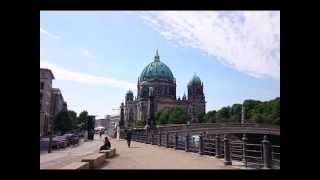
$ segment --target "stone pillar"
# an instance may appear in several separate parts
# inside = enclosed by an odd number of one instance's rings
[[[243,153],[242,162],[244,163],[245,167],[247,167],[246,152],[246,144],[248,139],[247,139],[245,134],[244,133],[242,138],[243,146]]]
[[[185,139],[186,137],[185,146],[185,151],[188,152],[189,152],[189,134],[186,134]]]
[[[120,122],[119,123],[120,129],[124,129],[125,122],[124,121],[124,103],[121,103],[120,110]]]
[[[204,150],[204,149],[203,146],[204,148],[203,135],[200,135],[199,138],[199,154],[202,155]]]
[[[169,133],[167,131],[166,136],[166,147],[169,148]]]
[[[215,157],[218,158],[222,158],[222,155],[220,149],[220,138],[218,134],[217,134],[215,138],[215,146],[216,150],[215,148],[216,152]]]
[[[154,96],[153,87],[149,87],[149,97],[148,112],[147,126],[151,129],[155,128],[155,115],[154,117],[155,112],[153,111],[155,111],[154,104]]]
[[[175,149],[178,149],[178,133],[176,131],[175,136]]]
[[[268,169],[272,168],[272,154],[270,142],[267,137],[267,135],[265,135],[263,141],[262,140],[263,148],[263,155],[264,165],[263,169]]]
[[[227,165],[232,165],[231,157],[230,144],[229,140],[226,134],[224,137],[224,164]]]

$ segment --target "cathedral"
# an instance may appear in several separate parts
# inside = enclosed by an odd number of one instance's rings
[[[186,111],[188,115],[188,119],[185,122],[189,121],[192,123],[198,122],[198,118],[200,114],[205,113],[205,97],[203,91],[203,83],[195,73],[192,78],[187,85],[188,90],[187,98],[185,94],[183,95],[182,99],[176,97],[176,81],[174,76],[170,69],[167,65],[160,61],[160,57],[157,50],[153,61],[144,68],[141,74],[138,78],[137,87],[137,96],[134,97],[134,93],[130,90],[126,93],[125,97],[124,114],[124,127],[136,127],[138,122],[147,122],[148,118],[148,112],[150,108],[149,101],[149,89],[152,89],[152,93],[154,97],[153,103],[154,105],[153,109],[155,114],[164,108],[176,107],[180,107]]]

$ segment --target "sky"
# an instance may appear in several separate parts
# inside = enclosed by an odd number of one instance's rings
[[[40,11],[40,67],[51,69],[55,77],[52,87],[60,89],[69,109],[79,113],[85,109],[92,115],[102,118],[106,115],[119,113],[119,105],[124,101],[125,93],[130,89],[136,94],[137,81],[144,67],[154,60],[156,49],[158,49],[161,61],[165,63],[171,70],[176,79],[177,89],[177,97],[187,94],[187,84],[194,74],[198,74],[204,85],[204,92],[207,102],[206,111],[217,110],[224,106],[241,103],[246,99],[252,99],[266,101],[280,96],[280,11],[275,11]]]

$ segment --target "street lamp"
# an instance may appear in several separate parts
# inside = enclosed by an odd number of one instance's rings
[[[241,124],[244,124],[245,122],[245,108],[242,102],[241,118]]]
[[[53,125],[53,118],[50,114],[49,119],[49,120],[48,124],[50,128],[49,135],[49,142],[48,153],[51,153],[52,148],[52,144],[53,132],[53,128],[54,130]]]

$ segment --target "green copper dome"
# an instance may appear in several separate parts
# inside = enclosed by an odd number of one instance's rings
[[[155,60],[146,66],[142,72],[140,77],[140,81],[144,81],[150,79],[157,78],[169,80],[173,81],[174,79],[173,75],[170,69],[167,65],[162,62],[160,62],[160,59],[157,51],[156,53]]]
[[[133,92],[129,89],[126,94],[129,95],[133,95]]]
[[[194,75],[190,81],[189,81],[188,85],[195,84],[201,84],[201,81],[199,77],[195,74]]]

